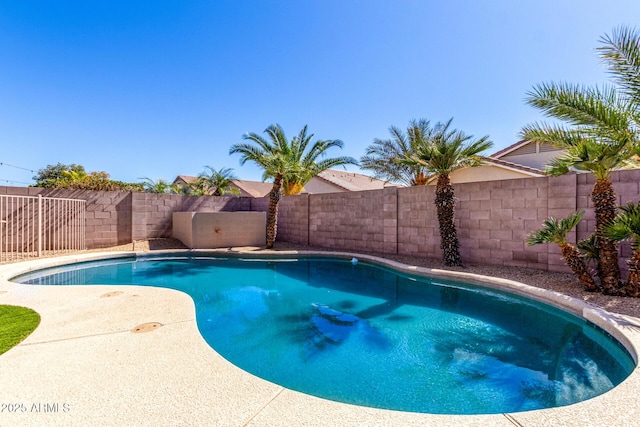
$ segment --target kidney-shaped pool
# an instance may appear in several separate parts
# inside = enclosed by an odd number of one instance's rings
[[[332,258],[262,259],[181,258],[149,259],[142,258],[83,263],[35,272],[13,279],[19,283],[54,285],[87,284],[141,285],[172,288],[189,294],[195,302],[197,323],[203,338],[223,357],[248,372],[288,388],[327,399],[359,405],[413,412],[452,414],[506,413],[568,405],[603,394],[624,380],[635,367],[633,359],[622,345],[595,325],[559,309],[521,297],[475,285],[401,273],[373,264]]]

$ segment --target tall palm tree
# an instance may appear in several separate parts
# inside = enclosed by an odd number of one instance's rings
[[[218,196],[223,196],[227,194],[240,195],[240,190],[237,188],[232,186],[232,180],[237,178],[233,173],[233,169],[229,168],[223,168],[216,170],[209,166],[205,166],[206,171],[201,173],[194,184],[195,189],[209,195]]]
[[[323,171],[332,167],[349,164],[357,164],[356,160],[350,157],[340,157],[318,160],[319,157],[325,155],[328,149],[334,147],[343,148],[343,142],[339,140],[317,140],[311,143],[314,134],[308,135],[306,124],[298,135],[288,141],[282,128],[278,124],[269,126],[265,131],[269,139],[252,132],[244,135],[243,139],[250,142],[235,144],[230,148],[230,154],[241,153],[240,165],[250,160],[263,169],[263,180],[273,178],[273,186],[269,194],[269,205],[267,213],[267,248],[272,248],[277,234],[277,222],[278,204],[282,193],[289,195],[298,194],[309,180]]]
[[[424,166],[417,164],[410,165],[396,162],[395,159],[405,157],[415,152],[419,141],[429,140],[429,136],[433,131],[428,120],[412,120],[407,129],[407,134],[395,126],[388,128],[392,138],[384,140],[376,138],[371,145],[367,147],[365,156],[360,158],[360,166],[364,169],[372,170],[375,178],[387,181],[400,183],[409,186],[426,185],[428,182],[427,173]]]
[[[493,145],[486,135],[473,141],[473,137],[455,129],[449,130],[453,118],[444,123],[438,122],[434,129],[415,135],[416,141],[414,152],[405,154],[397,163],[423,167],[428,172],[434,175],[437,180],[435,201],[440,231],[441,247],[443,252],[445,266],[458,266],[462,264],[459,249],[459,242],[455,225],[455,207],[456,201],[453,187],[450,181],[450,173],[462,168],[479,166],[481,162],[480,152],[489,149]]]
[[[573,245],[568,242],[566,236],[580,221],[585,211],[581,211],[559,221],[555,218],[551,217],[544,221],[544,227],[528,235],[527,240],[528,245],[535,245],[547,243],[554,243],[560,246],[562,257],[571,270],[584,286],[586,290],[591,292],[599,290],[593,278],[589,272],[584,259],[579,250]]]
[[[603,232],[603,227],[614,219],[616,212],[616,195],[610,177],[612,171],[626,168],[635,161],[633,156],[639,152],[640,132],[640,36],[636,31],[623,28],[615,31],[611,37],[605,36],[602,40],[604,46],[599,48],[602,57],[619,88],[610,86],[592,88],[564,83],[540,84],[527,94],[526,103],[541,110],[547,116],[566,122],[568,126],[535,123],[522,129],[523,139],[551,144],[566,150],[564,155],[550,163],[547,170],[551,175],[561,175],[573,169],[592,172],[597,180],[591,193],[596,215],[596,238],[599,253],[598,272],[605,293],[614,294],[620,291],[620,273],[618,265],[618,253],[615,241],[606,237]]]
[[[631,202],[626,205],[619,207],[621,211],[611,223],[605,225],[604,232],[607,237],[616,241],[631,240],[633,251],[632,257],[627,262],[629,269],[629,274],[627,282],[624,288],[624,294],[633,297],[640,297],[640,201],[636,204]]]

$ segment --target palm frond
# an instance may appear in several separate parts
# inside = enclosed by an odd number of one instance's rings
[[[630,229],[623,223],[620,222],[608,224],[604,226],[604,230],[605,236],[613,240],[618,241],[622,241],[628,239],[632,237],[632,233]]]
[[[636,105],[640,105],[640,31],[625,26],[614,29],[611,36],[606,35],[600,39],[603,46],[597,48],[615,82],[619,84],[624,92]]]
[[[317,162],[315,166],[314,175],[315,177],[319,173],[325,170],[338,166],[342,166],[350,164],[353,165],[357,165],[358,163],[354,158],[346,156],[337,157],[328,159],[324,159]]]
[[[577,247],[580,252],[584,258],[588,261],[597,261],[599,258],[599,249],[597,239],[597,235],[594,233],[587,238],[577,242]]]
[[[401,152],[405,152],[410,150],[410,146],[408,142],[412,138],[407,138],[401,129],[392,125],[389,130],[392,136],[392,140],[386,140],[385,145],[392,147],[397,151]],[[375,144],[376,139],[373,143]]]
[[[565,148],[577,145],[583,141],[584,137],[581,133],[573,129],[568,129],[559,125],[536,122],[526,126],[521,130],[520,135],[522,139],[535,142],[549,144],[559,148]]]
[[[571,160],[561,156],[550,161],[545,165],[544,172],[549,175],[554,176],[560,176],[565,174],[569,172],[573,166],[573,162]]]
[[[360,160],[359,164],[362,169],[372,170],[374,178],[386,181],[395,182],[408,186],[412,186],[412,178],[417,168],[414,168],[407,165],[403,165],[392,162],[380,161],[379,157],[369,156],[363,156]]]
[[[238,153],[242,155],[240,160],[240,164],[243,165],[248,161],[253,161],[261,165],[265,162],[261,159],[264,155],[268,151],[261,147],[257,147],[253,145],[246,143],[241,143],[233,145],[230,149],[229,154],[233,154]]]
[[[573,169],[592,172],[599,178],[603,178],[609,175],[611,171],[627,168],[636,163],[632,158],[634,146],[629,143],[627,139],[615,140],[608,143],[601,142],[597,139],[583,134],[579,131],[558,126],[534,124],[523,128],[522,135],[526,140],[551,144],[557,147],[566,149],[564,153],[546,164],[545,173],[556,176],[562,175]]]
[[[626,205],[620,207],[620,212],[611,223],[605,225],[603,229],[606,237],[618,241],[633,239],[634,248],[637,248],[640,244],[640,201],[636,204],[631,202]]]
[[[599,134],[606,133],[615,135],[627,131],[631,125],[629,116],[627,112],[627,102],[618,96],[614,87],[608,86],[591,88],[578,85],[571,85],[567,83],[544,83],[538,85],[531,91],[527,92],[526,102],[530,105],[539,109],[548,117],[553,117],[563,120],[571,125],[580,127],[583,132]]]
[[[247,143],[234,144],[230,150],[230,154],[238,153],[242,156],[240,160],[241,165],[250,160],[255,163],[263,169],[263,181],[272,178],[282,183],[284,190],[289,193],[293,194],[300,190],[309,180],[327,168],[340,165],[351,164],[357,164],[356,160],[347,156],[325,159],[318,163],[317,158],[325,155],[327,150],[334,147],[343,148],[343,142],[339,140],[319,140],[312,143],[313,135],[308,133],[306,124],[299,133],[289,141],[281,127],[275,123],[265,129],[268,139],[254,133],[248,133],[243,136]]]
[[[456,129],[449,130],[453,118],[444,123],[439,122],[435,125],[434,130],[424,144],[418,147],[413,155],[404,157],[400,163],[409,164],[421,165],[430,173],[438,175],[449,174],[460,168],[476,166],[481,164],[479,153],[492,147],[492,143],[487,135],[473,141],[472,136]]]
[[[223,168],[216,170],[210,166],[205,166],[205,171],[199,174],[198,179],[191,186],[192,193],[196,193],[200,195],[210,195],[221,196],[227,194],[234,194],[239,195],[240,191],[236,188],[232,186],[232,180],[237,178],[233,173],[233,169],[229,168]]]
[[[559,224],[556,218],[552,217],[543,222],[543,227],[531,233],[527,237],[527,244],[530,246],[547,243],[555,243],[557,239],[558,234]]]
[[[307,135],[307,130],[308,128],[306,124],[299,133],[297,137],[292,140],[292,146],[296,145],[295,146],[296,157],[299,159],[301,158],[306,150],[308,145],[313,138],[314,135],[312,134]]]
[[[493,146],[493,142],[489,140],[489,136],[486,135],[469,144],[462,150],[462,156],[476,156],[485,151],[489,149]]]
[[[302,164],[311,164],[316,161],[318,157],[325,155],[327,150],[334,147],[343,148],[344,144],[341,140],[320,140],[315,142],[302,160]]]
[[[428,121],[424,120],[416,121],[414,120],[410,122],[406,135],[399,127],[391,126],[389,130],[392,138],[384,140],[380,139],[374,139],[373,143],[366,148],[366,154],[360,160],[361,168],[371,170],[375,178],[391,182],[396,182],[409,186],[424,182],[422,178],[426,172],[423,166],[413,163],[409,164],[403,163],[397,160],[406,158],[416,151],[416,148],[424,143],[423,135],[430,130]]]
[[[546,243],[555,243],[561,245],[566,243],[566,235],[577,226],[584,214],[582,210],[560,220],[554,217],[550,217],[543,222],[543,227],[536,231],[531,233],[527,237],[527,243],[529,246]]]
[[[243,135],[243,139],[249,141],[250,141],[258,145],[262,150],[267,151],[271,150],[272,146],[270,142],[261,136],[253,132],[250,132]]]

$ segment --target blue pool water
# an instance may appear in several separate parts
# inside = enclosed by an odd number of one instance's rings
[[[205,339],[220,355],[244,370],[285,387],[332,400],[380,408],[429,413],[464,414],[504,413],[568,405],[602,394],[624,380],[635,367],[632,358],[615,340],[585,321],[549,306],[473,285],[400,274],[388,269],[362,262],[355,264],[347,260],[319,258],[287,260],[206,259],[115,260],[61,267],[21,277],[16,281],[32,284],[116,284],[167,287],[188,293],[195,301],[198,328]]]

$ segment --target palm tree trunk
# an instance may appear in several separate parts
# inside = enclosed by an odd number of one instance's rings
[[[591,292],[599,291],[599,289],[595,283],[593,278],[589,273],[586,265],[584,261],[580,256],[580,252],[572,245],[568,243],[560,246],[563,258],[574,274],[584,286],[586,291]]]
[[[271,249],[273,246],[276,239],[277,231],[277,226],[278,204],[281,197],[282,175],[278,174],[274,180],[273,186],[269,194],[269,205],[267,213],[266,236],[267,243],[266,245],[267,249]]]
[[[630,297],[634,297],[636,298],[640,297],[640,247],[634,251],[632,258],[626,261],[629,267],[629,274],[626,286],[625,287],[625,295]]]
[[[617,199],[613,185],[609,178],[605,178],[596,180],[591,196],[594,204],[596,217],[596,233],[599,251],[598,272],[605,294],[613,295],[620,293],[620,272],[618,262],[618,254],[617,245],[615,241],[605,237],[603,231],[604,225],[610,222],[615,218],[616,214]]]
[[[438,178],[436,186],[436,194],[435,201],[440,231],[441,247],[444,257],[444,262],[446,266],[458,266],[462,265],[459,250],[459,242],[457,236],[454,219],[455,215],[455,198],[454,191],[447,174],[440,174]]]

